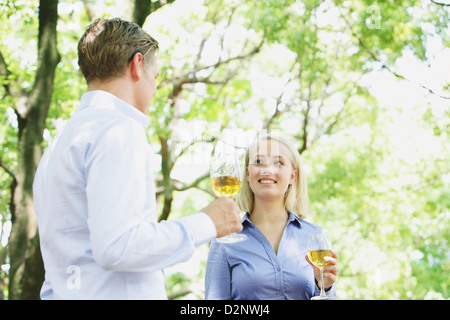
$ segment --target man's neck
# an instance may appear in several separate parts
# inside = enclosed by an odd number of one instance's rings
[[[142,110],[137,107],[136,101],[134,97],[134,92],[133,87],[129,81],[125,78],[116,78],[116,79],[104,81],[93,81],[88,84],[88,91],[100,90],[105,91],[113,95],[126,102],[140,111],[146,114],[147,110]]]

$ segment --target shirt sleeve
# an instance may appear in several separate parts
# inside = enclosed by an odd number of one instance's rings
[[[231,292],[231,270],[227,261],[227,257],[223,249],[223,245],[215,241],[212,241],[207,261],[205,279],[205,300],[228,300],[232,299]]]
[[[150,154],[146,133],[138,123],[121,118],[105,125],[98,136],[86,152],[85,161],[86,190],[88,218],[87,218],[93,257],[99,265],[108,270],[131,271],[151,271],[158,270],[188,259],[193,254],[195,247],[216,237],[216,230],[212,221],[205,213],[199,213],[174,220],[157,223],[156,218],[156,207],[153,175],[149,160]]]
[[[328,297],[336,298],[336,291],[335,284],[334,284],[327,290],[325,290],[325,295]],[[314,296],[319,296],[320,294],[320,289],[319,287],[316,279],[314,279],[315,284],[314,289]]]

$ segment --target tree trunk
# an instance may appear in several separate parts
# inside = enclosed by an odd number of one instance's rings
[[[156,1],[144,0],[135,0],[130,2],[130,6],[129,9],[127,19],[136,23],[142,27],[144,24],[148,16],[153,12],[165,5],[173,2],[176,0],[160,0]]]
[[[58,0],[41,0],[39,7],[38,63],[34,85],[32,91],[27,95],[21,97],[16,107],[16,111],[19,121],[18,169],[15,176],[16,184],[11,199],[12,228],[8,246],[10,259],[9,292],[9,299],[38,299],[40,290],[44,277],[44,270],[40,252],[37,222],[33,199],[32,186],[36,169],[42,154],[41,144],[47,115],[50,105],[53,88],[53,81],[56,67],[60,59],[56,44],[57,33],[56,28],[58,16],[57,11]]]

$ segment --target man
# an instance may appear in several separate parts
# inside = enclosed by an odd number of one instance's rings
[[[156,90],[157,65],[156,58],[158,43],[136,24],[119,19],[99,19],[89,26],[78,45],[79,65],[88,85],[88,92],[82,96],[78,111],[67,123],[63,131],[57,135],[42,157],[36,173],[33,189],[39,225],[40,242],[45,269],[45,280],[41,290],[41,299],[167,299],[164,283],[163,268],[188,259],[193,253],[196,247],[213,239],[242,229],[239,217],[239,210],[232,200],[220,197],[198,213],[176,220],[157,222],[154,184],[151,165],[151,156],[145,130],[148,125],[147,108]]]

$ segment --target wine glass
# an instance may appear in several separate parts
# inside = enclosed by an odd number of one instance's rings
[[[220,141],[217,144],[212,157],[210,171],[211,187],[215,194],[220,197],[225,196],[225,197],[234,198],[240,190],[241,184],[241,167],[239,161],[238,151],[235,146],[228,145]],[[246,235],[238,233],[233,233],[226,236],[216,239],[216,241],[224,243],[230,243],[239,242],[248,239]]]
[[[308,255],[309,259],[314,265],[320,269],[321,281],[320,295],[312,297],[311,300],[324,300],[331,298],[327,296],[324,291],[323,268],[329,263],[323,258],[328,257],[332,257],[331,246],[331,242],[328,231],[325,229],[317,229],[309,232],[308,237]]]

